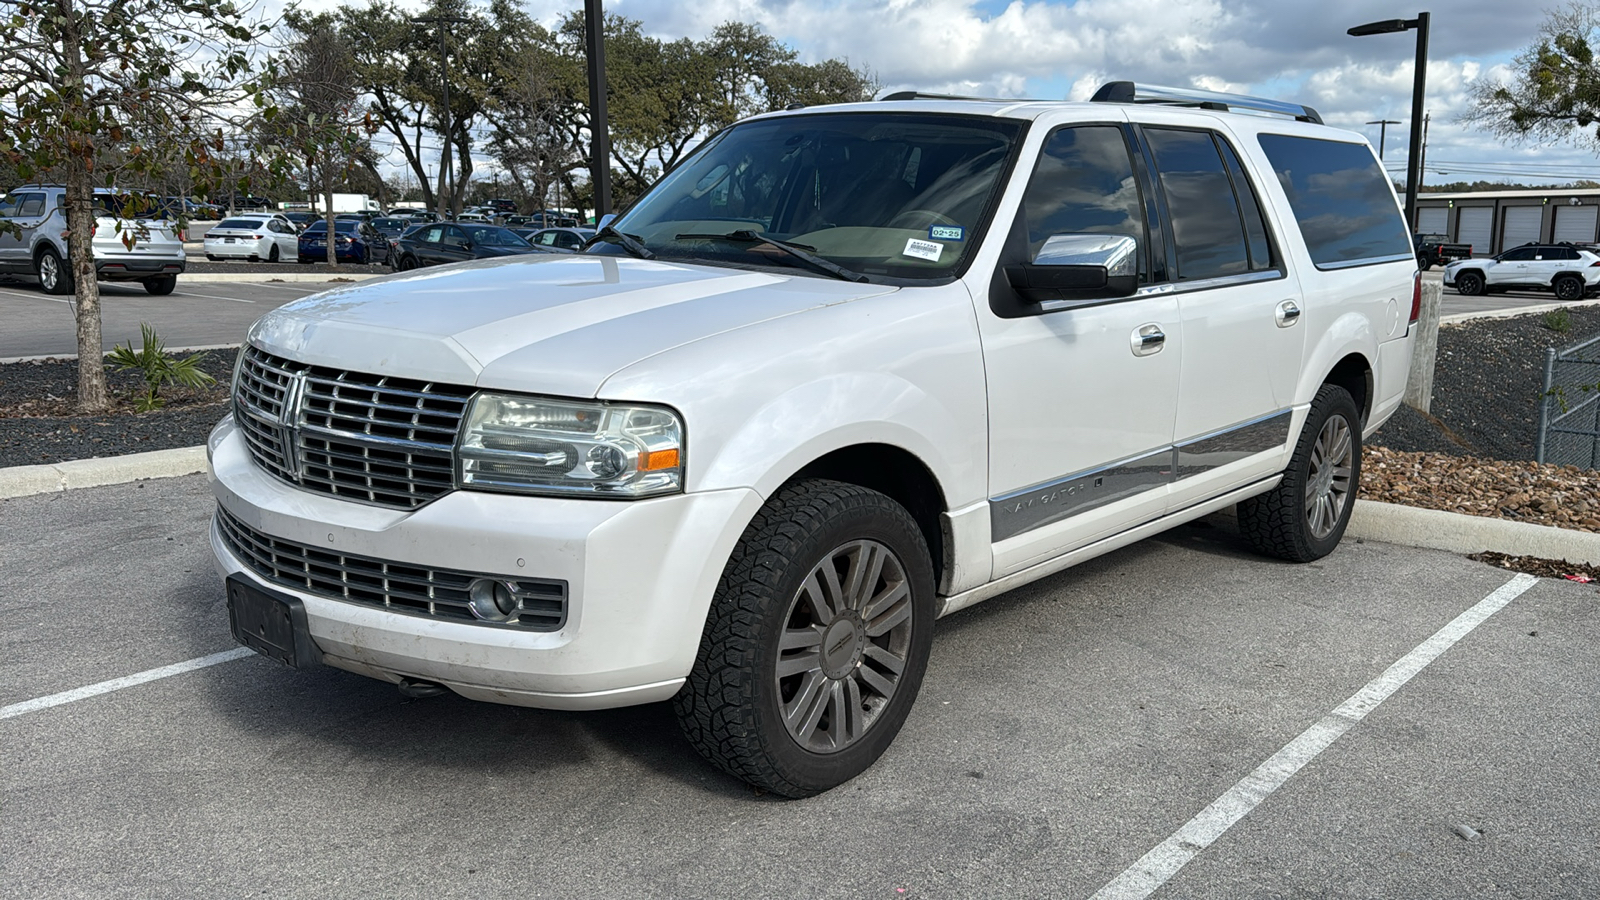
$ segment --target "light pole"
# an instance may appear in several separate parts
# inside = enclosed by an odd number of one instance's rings
[[[611,195],[609,164],[609,144],[604,52],[604,17],[601,0],[585,0],[588,76],[590,100],[591,158],[591,175],[594,197],[596,223],[610,211]]]
[[[1386,128],[1387,124],[1402,124],[1395,120],[1385,120],[1366,121],[1366,125],[1376,124],[1380,124],[1380,143],[1379,154],[1380,162],[1384,157],[1384,150],[1386,135]]]
[[[1417,31],[1416,54],[1408,160],[1405,211],[1408,229],[1416,228],[1416,200],[1421,172],[1420,167],[1427,56],[1430,16],[1429,12],[1420,12],[1416,19],[1396,19],[1373,22],[1351,28],[1346,32],[1352,37],[1401,32],[1413,29]]]
[[[462,24],[469,21],[463,17],[438,15],[430,17],[418,17],[410,20],[414,24],[436,26],[439,42],[442,73],[443,105],[442,127],[443,141],[440,177],[440,194],[438,205],[441,219],[448,218],[447,211],[452,205],[446,198],[446,185],[450,184],[449,193],[454,194],[453,178],[451,178],[453,125],[450,107],[448,58],[445,24]]]

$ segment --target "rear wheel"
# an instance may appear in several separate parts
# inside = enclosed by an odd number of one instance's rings
[[[1343,388],[1325,383],[1318,391],[1289,464],[1277,489],[1240,502],[1237,509],[1240,533],[1257,552],[1297,562],[1308,562],[1324,557],[1338,545],[1348,523],[1359,486],[1361,451],[1360,415],[1350,394]]]
[[[1455,285],[1459,294],[1472,296],[1481,295],[1486,293],[1484,277],[1476,271],[1459,272],[1455,279]]]
[[[1577,301],[1583,298],[1586,286],[1582,278],[1574,275],[1566,275],[1557,277],[1552,286],[1556,299],[1564,301]]]
[[[275,244],[273,244],[269,252],[268,261],[274,263],[280,262],[280,252],[279,247]]]
[[[175,275],[165,275],[145,279],[141,282],[149,294],[160,296],[169,295],[174,291],[177,279]]]
[[[716,590],[694,667],[674,702],[681,728],[699,752],[719,768],[756,786],[789,797],[811,796],[845,782],[871,767],[896,736],[915,700],[931,649],[935,587],[930,556],[919,527],[903,507],[876,491],[839,482],[809,479],[782,488],[759,512],[733,552]]]
[[[46,293],[54,295],[64,295],[73,292],[73,283],[71,275],[59,254],[51,247],[47,246],[41,252],[36,262],[36,271],[41,287]]]

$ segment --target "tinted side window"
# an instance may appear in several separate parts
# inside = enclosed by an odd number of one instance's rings
[[[1560,248],[1559,255],[1554,258],[1569,260],[1577,260],[1581,258],[1576,249],[1572,248]]]
[[[436,244],[440,242],[444,231],[443,226],[432,226],[423,231],[416,239],[422,242]]]
[[[1137,242],[1141,281],[1147,281],[1147,235],[1142,202],[1128,147],[1120,129],[1114,126],[1081,126],[1060,129],[1047,139],[1023,200],[1022,212],[1027,230],[1028,258],[1032,259],[1050,235],[1084,233],[1125,235]]]
[[[1261,134],[1258,138],[1287,196],[1312,259],[1319,268],[1410,255],[1414,252],[1391,185],[1367,145],[1284,135]]]
[[[43,216],[45,195],[41,193],[27,193],[20,195],[19,210],[15,215],[23,217]]]
[[[1500,257],[1500,261],[1532,261],[1535,257],[1535,252],[1534,248],[1523,247],[1504,252]]]
[[[1191,280],[1242,274],[1249,270],[1249,259],[1238,202],[1218,151],[1209,133],[1152,128],[1144,129],[1153,154],[1172,223],[1178,279]]]
[[[1277,260],[1271,243],[1270,233],[1260,207],[1258,197],[1235,152],[1226,140],[1218,139],[1219,144],[1239,203],[1245,229],[1251,270],[1256,271],[1275,268]]]

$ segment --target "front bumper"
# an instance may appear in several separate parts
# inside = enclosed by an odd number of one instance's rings
[[[437,682],[472,700],[561,709],[597,709],[665,700],[677,692],[694,661],[713,590],[736,540],[762,502],[754,490],[736,489],[626,502],[529,497],[457,490],[412,511],[367,506],[301,490],[271,476],[253,464],[230,416],[219,425],[208,443],[214,492],[221,508],[256,532],[335,553],[510,579],[553,579],[567,582],[567,616],[560,631],[541,632],[407,613],[320,595],[265,579],[230,549],[213,521],[210,542],[222,576],[240,573],[267,588],[297,597],[304,603],[310,634],[329,665],[394,683],[406,678]]]

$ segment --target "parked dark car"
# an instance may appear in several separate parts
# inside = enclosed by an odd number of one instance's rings
[[[373,218],[369,224],[381,234],[390,240],[391,244],[398,240],[409,228],[413,227],[416,223],[407,218],[388,216]]]
[[[355,219],[335,219],[335,250],[338,261],[362,264],[390,262],[392,253],[390,241],[368,223]],[[298,258],[301,263],[326,262],[326,220],[320,220],[311,224],[300,234],[298,242]]]
[[[321,221],[322,217],[318,213],[307,211],[293,211],[284,213],[285,217],[299,230],[303,230],[312,223],[317,221]]]
[[[404,234],[396,244],[392,266],[400,270],[409,270],[424,266],[538,252],[533,246],[510,230],[498,226],[468,223],[433,223],[412,229]]]

